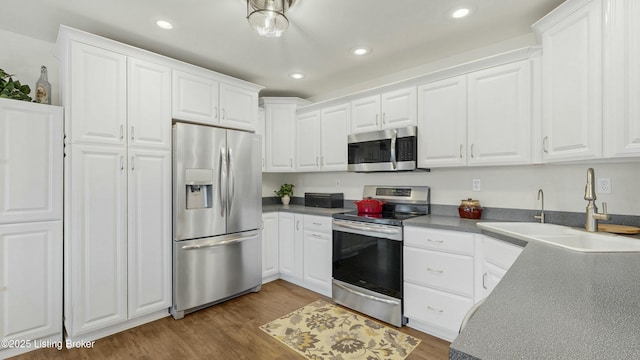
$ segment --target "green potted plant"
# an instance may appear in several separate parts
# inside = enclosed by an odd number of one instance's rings
[[[282,203],[287,206],[290,202],[291,196],[293,196],[293,191],[294,185],[292,184],[282,184],[279,190],[278,191],[274,191],[279,198],[280,196]]]
[[[29,94],[31,90],[28,85],[22,85],[18,80],[14,81],[11,75],[0,69],[0,98],[4,98],[20,100],[27,101],[33,101]]]

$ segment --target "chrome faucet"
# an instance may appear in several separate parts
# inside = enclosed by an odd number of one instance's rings
[[[595,189],[594,172],[594,168],[589,168],[587,172],[587,183],[586,183],[584,199],[588,201],[588,204],[586,208],[586,218],[585,229],[590,232],[598,232],[598,220],[609,220],[611,216],[607,214],[607,207],[605,202],[602,203],[603,213],[598,213],[597,207],[595,203],[596,197]]]
[[[537,199],[540,200],[541,200],[541,210],[540,215],[534,215],[534,218],[540,220],[540,223],[544,223],[545,222],[544,205],[544,194],[542,189],[539,189],[538,192]]]

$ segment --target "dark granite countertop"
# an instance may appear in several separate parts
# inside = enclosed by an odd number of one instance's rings
[[[345,212],[353,210],[354,209],[338,208],[329,208],[309,207],[302,205],[291,204],[289,205],[275,204],[273,205],[263,205],[262,210],[263,213],[274,212],[289,212],[309,215],[326,216],[332,216],[333,214]]]

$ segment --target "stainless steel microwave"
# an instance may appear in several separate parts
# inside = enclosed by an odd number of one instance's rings
[[[348,165],[347,170],[354,172],[378,172],[411,171],[418,170],[417,165],[417,126],[411,126],[411,127],[399,128],[356,134],[348,136]]]

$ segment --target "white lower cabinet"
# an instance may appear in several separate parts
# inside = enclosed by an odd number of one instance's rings
[[[294,283],[301,285],[303,280],[303,237],[304,215],[291,213],[280,213],[279,218],[278,228],[280,232],[279,241],[279,254],[280,260],[279,269],[281,278]]]
[[[332,218],[328,216],[322,216],[306,215],[288,212],[263,214],[263,219],[272,214],[277,215],[277,225],[275,231],[267,231],[272,236],[276,236],[277,254],[263,255],[269,257],[277,256],[278,260],[279,276],[282,279],[316,292],[326,296],[331,296],[332,242]],[[275,274],[277,279],[278,271],[270,271],[269,274]],[[267,220],[265,220],[265,228],[262,233],[268,229]],[[263,271],[263,282],[265,276]]]
[[[262,214],[262,273],[263,283],[269,282],[278,278],[279,266],[279,258],[278,254],[279,244],[279,217],[277,212],[276,212]]]
[[[32,350],[39,342],[50,341],[62,341],[62,221],[51,221],[0,225],[0,287],[0,339],[27,345],[29,347],[9,346],[0,348],[0,358],[6,358]]]
[[[443,230],[430,229],[406,226],[404,231],[404,315],[409,319],[408,326],[444,339],[451,341],[457,336],[462,321],[467,311],[474,305],[474,261],[475,239],[473,234]]]
[[[303,266],[304,281],[310,289],[327,296],[331,296],[332,260],[332,218],[328,217],[305,215],[304,218],[304,268]]]
[[[489,295],[519,256],[523,249],[522,247],[515,245],[483,235],[479,235],[482,245],[478,249],[476,255],[481,263],[481,277],[477,282],[478,286],[476,292],[477,296],[476,300],[479,300]]]
[[[169,151],[126,149],[122,147],[83,145],[74,145],[69,146],[67,161],[65,220],[65,327],[69,338],[95,339],[134,326],[168,314],[168,308],[171,304],[171,155]]]

